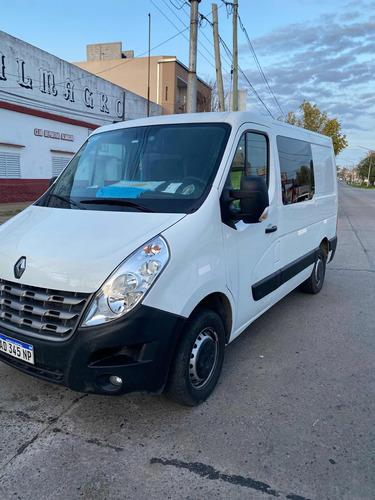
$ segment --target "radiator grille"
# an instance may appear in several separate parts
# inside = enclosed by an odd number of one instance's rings
[[[64,292],[48,289],[44,289],[10,282],[0,279],[0,326],[9,330],[34,337],[58,341],[66,340],[73,334],[78,324],[79,319],[90,295],[70,292]]]

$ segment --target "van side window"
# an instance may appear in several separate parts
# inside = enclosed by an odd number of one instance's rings
[[[310,143],[303,141],[289,138],[281,136],[277,136],[277,145],[280,165],[282,197],[283,203],[285,205],[311,200],[314,194],[315,187],[312,155]]]
[[[241,178],[245,175],[258,175],[264,177],[267,182],[268,166],[268,144],[266,136],[262,134],[253,132],[246,132],[241,136],[230,170],[230,176],[231,184],[233,189],[240,189]]]

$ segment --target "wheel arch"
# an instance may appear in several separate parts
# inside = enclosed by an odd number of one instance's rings
[[[210,294],[204,298],[197,304],[192,313],[196,310],[201,308],[205,308],[211,310],[217,314],[220,318],[224,326],[225,332],[225,341],[227,345],[231,334],[233,321],[232,308],[231,304],[228,298],[224,293],[219,292],[215,292]]]
[[[328,260],[329,251],[330,247],[329,242],[326,236],[321,242],[319,246],[323,249],[325,254],[326,260],[327,262]]]

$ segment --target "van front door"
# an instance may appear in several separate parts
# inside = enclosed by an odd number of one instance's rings
[[[280,247],[278,229],[278,192],[275,188],[276,184],[274,169],[274,161],[270,153],[269,128],[256,126],[256,131],[250,128],[241,130],[232,155],[232,160],[229,174],[226,180],[226,186],[235,189],[239,189],[242,175],[259,175],[265,178],[268,186],[269,200],[268,215],[266,219],[259,223],[247,224],[240,220],[234,221],[234,228],[222,222],[223,236],[226,265],[227,285],[234,299],[235,309],[233,316],[234,323],[231,340],[243,330],[243,328],[273,304],[275,292],[269,292],[267,287],[279,266],[280,258]],[[235,205],[240,203],[236,201]]]

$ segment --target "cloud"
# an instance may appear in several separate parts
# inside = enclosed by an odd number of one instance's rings
[[[366,128],[359,125],[355,123],[351,123],[347,122],[345,125],[345,128],[348,130],[353,130],[364,131],[368,130]]]
[[[255,39],[253,42],[254,47],[258,54],[262,55],[266,55],[271,52],[276,53],[283,53],[287,50],[296,52],[310,50],[319,50],[325,47],[333,51],[339,51],[348,49],[375,39],[375,22],[358,22],[351,24],[330,23],[325,21],[325,23],[310,25],[300,23],[287,26],[273,31],[268,35]],[[240,50],[244,51],[248,51],[248,46],[244,44],[240,46]]]
[[[360,17],[361,13],[358,11],[352,11],[350,12],[346,12],[339,16],[339,20],[343,22],[352,20],[356,18]]]
[[[328,117],[338,119],[342,126],[342,133],[347,135],[349,142],[354,141],[368,143],[373,134],[373,117],[375,113],[375,95],[371,91],[375,86],[375,16],[369,17],[369,13],[375,11],[375,2],[359,0],[345,4],[336,14],[322,16],[308,23],[295,23],[284,26],[252,41],[255,50],[272,89],[285,113],[293,111],[298,114],[299,106],[304,99],[318,106],[321,111],[327,111]],[[276,117],[280,114],[273,99],[260,76],[247,45],[241,45],[240,50],[241,57],[240,64],[246,75],[265,103]],[[255,98],[251,97],[252,104]]]

